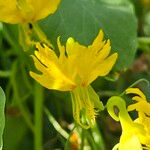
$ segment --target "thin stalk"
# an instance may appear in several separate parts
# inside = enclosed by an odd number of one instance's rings
[[[82,129],[81,138],[81,145],[80,149],[83,150],[84,149],[85,139],[85,129]]]
[[[143,78],[141,79],[140,79],[135,82],[128,87],[129,88],[131,88],[137,85],[142,82],[145,82],[147,85],[148,87],[150,85],[149,81]],[[119,95],[122,96],[125,94],[125,90]]]
[[[0,70],[0,77],[3,78],[9,78],[11,74],[11,71],[6,71]]]
[[[150,37],[139,37],[138,40],[138,47],[139,49],[149,53],[150,51]]]
[[[16,86],[13,86],[15,94],[16,100],[17,103],[23,117],[26,123],[33,133],[34,131],[34,127],[30,119],[30,115],[26,110],[23,104],[22,103],[22,99],[19,97]]]
[[[49,110],[45,107],[44,110],[48,118],[48,119],[53,126],[60,135],[61,135],[66,139],[70,138],[69,137],[69,134],[63,129],[52,115]]]
[[[102,97],[109,97],[120,94],[116,91],[100,91],[96,93],[98,94],[98,95]]]
[[[19,44],[17,44],[16,39],[12,37],[14,37],[12,34],[12,33],[7,25],[4,25],[3,28],[3,34],[4,36],[12,47],[15,51],[16,53],[20,55],[21,53]]]
[[[31,118],[30,114],[25,107],[25,105],[23,105],[22,101],[23,103],[23,101],[20,95],[19,96],[18,88],[16,82],[16,68],[18,67],[16,67],[18,63],[16,62],[14,63],[12,69],[13,67],[12,72],[11,81],[14,92],[15,98],[17,103],[22,115],[23,116],[26,123],[33,133],[34,131],[34,127],[32,122],[30,118]]]
[[[45,34],[37,23],[33,23],[33,25],[32,23],[33,29],[40,41],[45,43],[49,45],[49,46],[53,48],[53,46],[49,40],[47,38],[46,34]]]
[[[91,135],[92,133],[91,139],[95,139],[94,140],[94,142],[98,150],[105,150],[104,142],[102,136],[102,135],[96,123],[95,124],[93,128],[91,128]],[[92,137],[93,137],[94,138],[92,138]]]
[[[34,97],[34,112],[35,110],[34,115],[35,130],[34,137],[34,149],[36,150],[40,150],[44,149],[42,147],[42,126],[43,110],[43,101],[44,97],[43,86],[42,88],[39,84],[35,83],[34,94],[35,94]]]
[[[146,44],[150,44],[150,37],[138,37],[138,42]]]
[[[91,148],[95,150],[103,150],[101,149],[100,149],[97,147],[95,142],[92,136],[89,132],[90,131],[85,131],[86,133],[86,137],[88,141],[88,143],[89,143]],[[99,144],[100,144],[100,143],[99,142]]]

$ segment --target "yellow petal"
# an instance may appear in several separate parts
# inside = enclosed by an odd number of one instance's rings
[[[21,17],[21,15],[17,9],[16,4],[17,4],[16,0],[0,0],[0,21],[8,23],[14,23],[12,24],[18,23],[23,21]]]
[[[119,146],[119,150],[129,150],[127,149],[132,150],[142,150],[142,146],[138,137],[134,135],[127,134],[123,134],[121,138]]]
[[[45,45],[43,46],[42,47],[40,43],[38,43],[37,42],[36,47],[38,50],[39,51],[35,51],[35,55],[42,63],[43,64],[48,67],[52,65],[53,64],[58,65],[58,58],[54,51]]]
[[[130,111],[136,110],[137,106],[137,104],[132,104],[130,105],[129,105],[127,110]]]
[[[67,62],[65,52],[65,48],[62,44],[61,46],[60,39],[60,37],[57,38],[57,42],[58,48],[60,53],[59,60],[61,63],[65,63],[66,60]]]
[[[0,0],[0,21],[13,24],[22,23],[27,23],[34,22],[38,20],[42,19],[55,12],[60,2],[60,0],[24,0]]]
[[[57,39],[57,44],[59,49],[60,55],[65,55],[65,47],[61,45],[60,39],[60,35]]]
[[[82,57],[82,56],[86,55],[87,51],[87,47],[84,46],[75,41],[74,39],[70,37],[71,38],[68,38],[66,45],[66,51],[68,56],[69,56],[73,55]]]
[[[98,57],[97,59],[99,60],[103,60],[109,55],[111,48],[110,44],[110,40],[107,40],[107,41],[101,50],[97,53]]]
[[[103,42],[103,40],[104,34],[102,30],[100,30],[97,36],[94,40],[92,44],[93,45],[88,46],[89,49],[93,49],[94,52],[95,50],[96,54],[103,46],[105,42]]]
[[[40,52],[36,52],[38,53],[38,59],[36,57],[32,56],[34,61],[35,67],[43,74],[38,74],[31,72],[30,71],[30,75],[42,85],[47,88],[50,89],[56,89],[62,91],[68,91],[73,90],[76,86],[76,85],[70,78],[66,76],[65,72],[62,71],[60,66],[54,63],[56,62],[47,61],[45,65],[44,63],[46,59],[44,57],[40,57]],[[41,63],[39,60],[42,60]],[[49,62],[50,64],[47,63]]]
[[[100,64],[95,67],[97,68],[93,68],[93,71],[92,69],[90,76],[89,74],[88,84],[89,84],[95,80],[98,76],[104,76],[108,74],[111,70],[115,63],[117,59],[118,55],[119,54],[115,53],[114,54],[110,56],[101,63]]]
[[[97,47],[97,45],[99,45],[103,39],[104,38],[104,34],[102,30],[100,30],[97,36],[94,40],[92,44],[93,47]]]
[[[42,46],[38,43],[36,46],[38,50],[36,52],[35,50],[35,55],[41,63],[49,69],[49,75],[50,73],[52,77],[55,74],[52,72],[55,72],[57,78],[61,78],[60,74],[78,85],[87,86],[94,80],[99,76],[104,76],[108,74],[112,68],[116,61],[118,55],[115,53],[108,57],[111,47],[110,48],[110,43],[109,39],[106,43],[104,41],[103,45],[102,43],[103,35],[102,31],[101,30],[98,36],[93,43],[93,47],[92,46],[87,47],[76,42],[73,38],[69,38],[67,41],[66,45],[66,49],[65,50],[65,46],[61,45],[60,41],[60,37],[58,37],[57,42],[58,47],[60,52],[60,56],[58,57],[52,49],[46,46],[46,45]],[[95,50],[92,48],[94,47],[97,45],[95,44],[102,44],[102,48],[100,49]],[[98,43],[98,40],[100,40],[100,43]]]
[[[142,100],[146,100],[146,97],[140,89],[136,88],[129,88],[126,90],[126,94],[136,94],[142,98],[144,99]]]
[[[35,73],[31,71],[30,72],[30,76],[33,78],[43,86],[49,89],[57,90],[62,91],[72,91],[75,87],[77,85],[68,82],[68,80],[66,83],[66,80],[56,78],[52,77],[47,73],[47,74],[40,75]]]
[[[133,98],[132,96],[132,100],[139,102],[144,100],[145,101],[144,99],[138,96],[134,96]]]
[[[128,110],[131,111],[135,109],[139,112],[143,112],[147,115],[150,116],[150,103],[149,103],[145,101],[141,101],[135,104],[132,104],[128,106]]]
[[[103,33],[101,29],[98,35],[93,42],[93,44],[87,47],[82,45],[77,42],[72,38],[69,38],[67,41],[66,45],[66,49],[68,57],[68,59],[70,59],[76,62],[74,65],[74,68],[76,68],[81,81],[81,85],[86,86],[96,79],[99,76],[103,76],[107,75],[112,68],[114,64],[116,61],[118,55],[116,53],[113,55],[109,57],[108,56],[110,52],[111,48],[110,44],[110,40],[107,40],[107,42],[102,41],[103,39]]]
[[[29,0],[32,2],[30,2],[33,7],[34,5],[35,15],[35,16],[32,21],[36,21],[42,19],[46,17],[50,14],[53,14],[56,10],[57,9],[59,4],[61,0]]]

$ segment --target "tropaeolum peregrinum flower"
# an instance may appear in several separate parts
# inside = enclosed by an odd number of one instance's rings
[[[0,0],[0,21],[13,24],[17,24],[32,23],[37,21],[38,20],[42,19],[55,12],[57,8],[59,3],[60,3],[60,0]]]
[[[122,135],[121,135],[119,144],[118,144],[112,149],[115,150],[117,149],[122,150],[142,150],[149,140],[149,135],[148,137],[147,132],[142,124],[137,122],[133,121],[129,115],[127,109],[126,110],[126,105],[125,100],[118,96],[114,96],[110,98],[107,103],[107,109],[112,118],[117,121],[120,121],[122,129]],[[118,110],[118,113],[116,113],[115,108]]]
[[[60,37],[58,37],[57,42],[60,54],[58,57],[53,50],[45,45],[42,46],[39,42],[36,46],[37,50],[34,56],[32,56],[36,67],[42,74],[33,73],[35,72],[30,72],[31,76],[42,85],[47,88],[62,91],[70,91],[72,100],[73,108],[73,114],[74,118],[78,124],[85,128],[88,128],[94,125],[96,115],[98,110],[103,110],[103,105],[100,101],[97,95],[90,85],[98,76],[105,76],[109,73],[116,61],[118,55],[115,53],[109,56],[108,56],[110,52],[111,48],[110,44],[110,40],[103,41],[103,34],[102,29],[96,38],[91,45],[87,47],[76,42],[73,38],[69,38],[66,43],[66,46],[61,45],[60,41]]]
[[[128,111],[131,111],[136,110],[138,113],[138,118],[134,121],[144,126],[144,128],[146,131],[145,137],[146,135],[147,137],[147,138],[145,142],[145,147],[148,149],[150,149],[150,104],[146,98],[146,97],[142,91],[140,89],[136,88],[129,88],[126,90],[126,94],[132,94],[136,95],[132,97],[132,100],[136,102],[135,103],[128,106]]]

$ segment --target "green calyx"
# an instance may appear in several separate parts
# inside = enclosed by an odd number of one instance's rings
[[[91,86],[87,86],[89,87],[78,87],[71,92],[72,105],[73,109],[73,115],[76,122],[82,127],[86,129],[90,128],[91,127],[95,124],[95,118],[99,111],[103,110],[104,108],[104,107],[98,96]]]

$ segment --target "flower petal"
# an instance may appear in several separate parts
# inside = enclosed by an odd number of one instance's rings
[[[101,63],[94,68],[93,69],[90,74],[89,76],[88,83],[89,84],[95,80],[98,76],[104,76],[108,74],[112,68],[115,63],[118,56],[118,55],[119,54],[115,53],[113,54],[106,59]]]
[[[127,133],[126,134],[122,134],[120,141],[119,148],[119,150],[125,150],[129,149],[136,150],[142,150],[142,146],[138,137],[134,135],[131,135]]]
[[[94,49],[92,50],[96,52],[96,53],[102,48],[105,43],[105,41],[103,41],[104,35],[103,31],[101,30],[100,30],[97,36],[94,40],[92,44],[93,45],[88,46],[89,49]]]
[[[42,19],[46,17],[50,14],[53,14],[56,10],[57,9],[59,4],[61,0],[29,0],[32,2],[29,2],[33,5],[31,6],[34,6],[35,12],[34,11],[35,16],[32,21],[36,21]]]
[[[41,62],[43,64],[48,67],[49,67],[53,64],[58,65],[58,58],[54,51],[45,45],[43,46],[42,47],[40,43],[37,43],[36,46],[36,48],[39,50],[35,51],[35,55]]]
[[[8,23],[13,23],[13,24],[17,23],[22,22],[22,20],[21,15],[17,9],[16,4],[17,3],[16,0],[0,0],[0,21],[2,21]]]
[[[146,100],[146,97],[140,89],[136,88],[129,88],[126,90],[126,94],[136,94],[142,98],[144,99],[142,100]]]
[[[36,53],[39,53],[38,56],[38,60],[36,57],[32,56],[34,61],[35,67],[43,74],[38,74],[31,72],[30,71],[30,75],[42,85],[47,88],[50,89],[56,89],[62,91],[69,91],[74,89],[76,85],[71,79],[67,77],[65,73],[61,70],[61,67],[53,62],[49,62],[50,64],[45,63],[45,57],[40,57],[40,52],[40,51]],[[40,62],[39,59],[43,61]]]
[[[60,2],[60,0],[24,0],[0,0],[0,21],[2,21],[8,23],[14,24],[21,23],[25,23],[34,22],[38,20],[42,19],[55,12]]]

